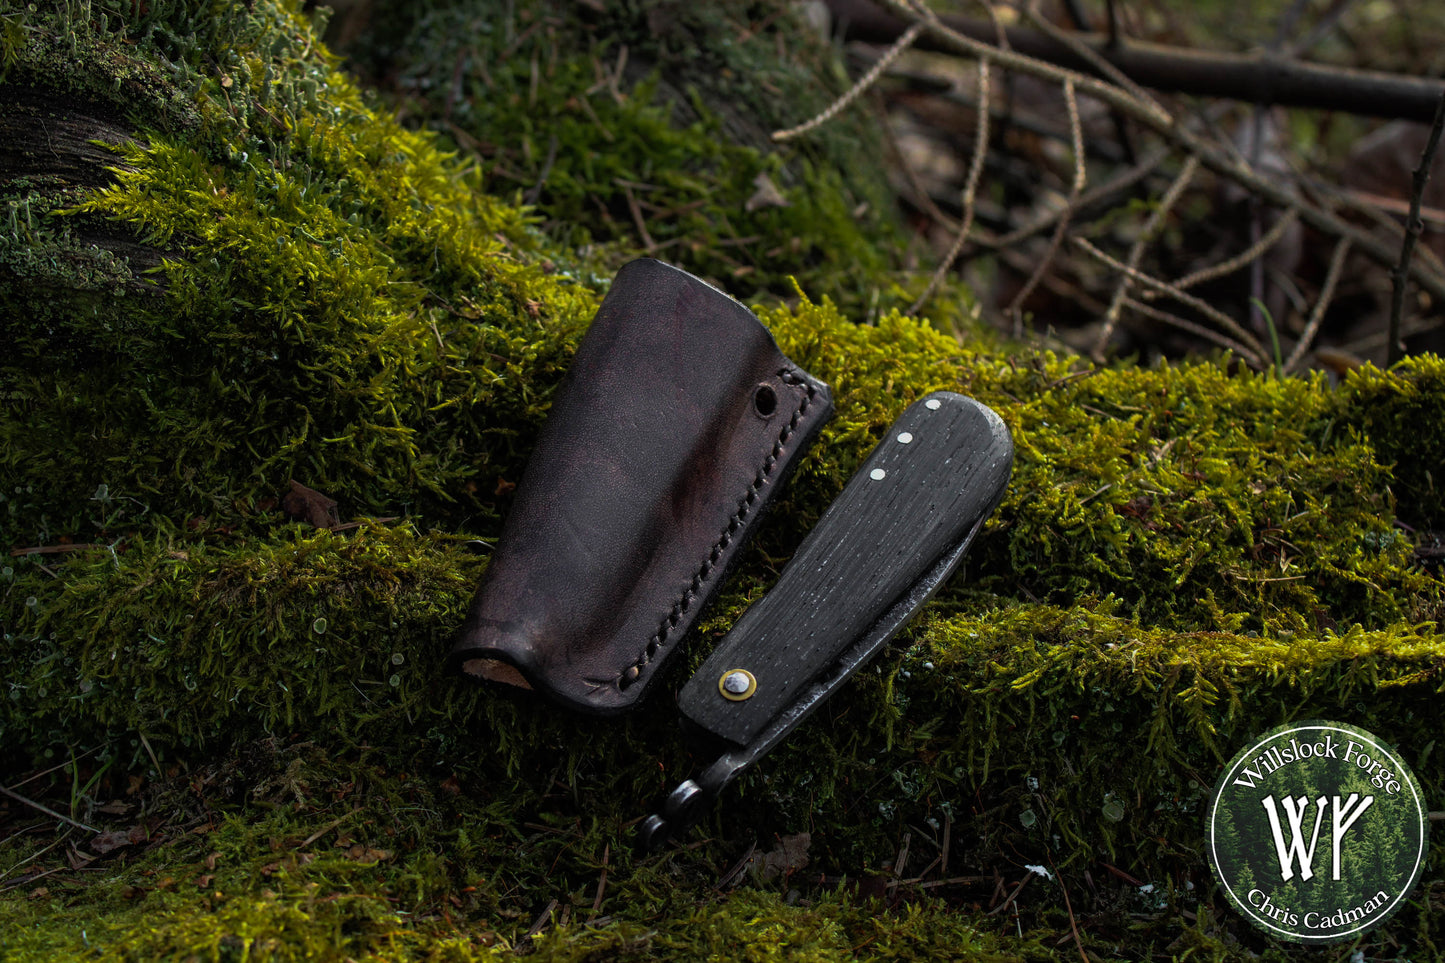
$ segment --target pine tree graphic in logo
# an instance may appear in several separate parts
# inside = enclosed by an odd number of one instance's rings
[[[1384,921],[1404,903],[1417,882],[1426,855],[1427,810],[1417,782],[1397,754],[1370,733],[1345,724],[1309,721],[1277,727],[1231,760],[1215,789],[1207,823],[1211,868],[1231,903],[1256,925],[1279,938],[1306,943],[1321,943],[1350,938]]]

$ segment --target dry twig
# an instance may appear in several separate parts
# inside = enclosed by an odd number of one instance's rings
[[[1179,174],[1163,196],[1140,232],[1130,251],[1123,273],[1119,280],[1092,353],[1096,361],[1103,361],[1103,350],[1116,327],[1123,302],[1128,292],[1148,244],[1162,227],[1167,217],[1198,169],[1198,158],[1191,155],[1186,160]]]
[[[1021,308],[1051,265],[1061,244],[1086,181],[1085,155],[1079,110],[1073,84],[1071,79],[1066,81],[1063,88],[1069,117],[1074,164],[1074,177],[1063,210],[1044,256],[1006,310],[1006,314],[1014,317],[1015,337],[1021,336],[1022,319]]]
[[[1131,267],[1100,250],[1083,237],[1075,237],[1075,242],[1082,250],[1109,266],[1126,274],[1131,278],[1153,289],[1164,293],[1199,312],[1223,328],[1249,348],[1249,354],[1244,356],[1262,360],[1266,353],[1256,338],[1227,315],[1205,302],[1139,270]]]
[[[989,133],[990,72],[988,60],[980,58],[978,62],[979,107],[973,156],[962,196],[963,214],[958,232],[952,246],[938,266],[925,290],[909,309],[908,314],[916,314],[933,296],[965,245],[974,219],[976,195],[988,149]]]
[[[12,799],[74,827],[79,828],[94,834],[99,835],[101,831],[62,814],[40,803],[23,796],[4,786],[0,786],[0,793]]]
[[[924,29],[924,23],[920,20],[910,25],[906,32],[882,54],[869,70],[842,95],[821,112],[806,122],[793,128],[775,131],[770,135],[774,142],[783,142],[809,132],[828,122],[874,85],[880,77],[894,61],[911,46]]]
[[[1400,359],[1403,349],[1401,342],[1400,329],[1405,291],[1410,269],[1411,256],[1423,228],[1420,216],[1421,202],[1445,122],[1445,92],[1441,92],[1427,142],[1419,165],[1413,173],[1410,209],[1398,264],[1392,273],[1393,284],[1387,347],[1387,366],[1392,365]]]
[[[1349,239],[1341,239],[1335,247],[1323,286],[1302,336],[1283,365],[1284,374],[1289,374],[1294,370],[1315,338],[1332,297],[1350,248]]]
[[[1147,317],[1204,339],[1238,355],[1253,367],[1262,368],[1264,363],[1261,357],[1243,344],[1213,330],[1133,298],[1125,298],[1124,306]]]
[[[608,865],[610,857],[610,843],[607,843],[604,849],[596,895],[588,919],[589,924],[595,919],[600,911],[605,891],[607,880]]]
[[[1121,192],[1126,191],[1155,172],[1171,152],[1166,149],[1159,149],[1148,156],[1137,165],[1119,173],[1081,196],[1075,208],[1083,209]],[[1002,236],[994,236],[980,232],[975,242],[990,248],[1008,248],[1053,225],[1067,213],[1068,208],[1061,208],[1042,216]]]
[[[1201,269],[1172,282],[1174,287],[1183,290],[1226,276],[1264,256],[1298,219],[1298,211],[1288,210],[1278,219],[1273,227],[1256,243],[1237,255],[1217,264]],[[1143,298],[1149,300],[1158,295],[1151,292]]]
[[[1288,185],[1282,185],[1250,169],[1234,153],[1209,142],[1184,124],[1175,123],[1171,117],[1114,85],[1008,50],[1003,50],[958,32],[929,11],[918,11],[901,0],[882,0],[883,4],[910,22],[925,21],[928,35],[956,52],[1062,85],[1071,76],[1078,92],[1095,98],[1143,124],[1218,175],[1234,181],[1247,190],[1279,208],[1298,211],[1300,218],[1318,231],[1349,239],[1355,248],[1383,266],[1392,267],[1397,263],[1397,251],[1319,206],[1295,196]],[[1445,276],[1413,264],[1408,271],[1434,297],[1445,302]]]
[[[1066,47],[1104,76],[1143,103],[1150,105],[1163,116],[1169,116],[1169,112],[1145,90],[1095,50],[1080,41],[1074,34],[1061,30],[1037,12],[1033,3],[1024,7],[1024,16],[1037,28],[1047,36]]]

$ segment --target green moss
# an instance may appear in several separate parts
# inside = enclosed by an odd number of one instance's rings
[[[902,282],[874,262],[821,259],[837,220],[786,221],[804,207],[757,212],[770,239],[799,231],[807,243],[769,266],[843,299],[760,305],[782,348],[832,387],[838,410],[682,661],[694,665],[775,573],[897,413],[929,389],[963,390],[998,409],[1018,447],[1012,488],[956,581],[890,651],[735,788],[691,844],[645,859],[628,852],[630,825],[695,764],[664,693],[631,717],[600,725],[448,676],[443,654],[485,566],[485,547],[604,281],[559,253],[560,217],[545,238],[494,168],[484,177],[359,94],[293,7],[259,0],[254,5],[128,4],[105,26],[0,8],[24,27],[9,76],[44,85],[68,44],[94,69],[88,103],[138,103],[124,118],[133,134],[95,184],[33,177],[4,185],[17,202],[0,265],[4,303],[42,302],[33,313],[0,319],[17,350],[0,360],[0,543],[23,550],[0,570],[0,766],[37,773],[24,792],[81,822],[138,836],[114,852],[7,799],[0,842],[0,952],[17,959],[495,959],[525,945],[540,959],[862,958],[1023,960],[1075,954],[1063,885],[1093,957],[1290,958],[1210,907],[1200,805],[1220,765],[1249,737],[1284,720],[1319,716],[1363,726],[1400,747],[1431,800],[1445,796],[1445,756],[1438,741],[1445,590],[1394,523],[1426,524],[1439,509],[1434,426],[1445,396],[1438,358],[1357,373],[1342,386],[1229,372],[1214,364],[1094,370],[1071,358],[960,343],[869,301],[902,301]],[[593,103],[630,165],[656,149],[652,178],[682,199],[743,155],[682,149],[662,39],[645,74]],[[343,516],[404,516],[336,533],[285,522],[273,501],[292,476],[341,500]],[[1361,948],[1427,956],[1444,944],[1437,883]],[[717,891],[739,858],[811,831],[808,869]],[[512,35],[480,40],[558,56],[557,91],[574,82],[563,36],[525,4]],[[1056,881],[1031,881],[1018,920],[988,915],[995,873],[1018,880],[1026,863],[1055,868]],[[598,161],[558,174],[557,211],[620,175],[596,141]],[[950,873],[988,880],[923,890],[885,871],[909,836],[905,880],[941,856],[948,831]],[[524,156],[520,103],[502,102],[489,122],[511,160]],[[601,193],[602,210],[568,215],[594,237],[626,238],[628,224]],[[523,96],[521,59],[486,61],[496,88]],[[791,192],[794,155],[749,155]],[[1100,860],[1156,885],[1154,896],[1108,880]],[[694,267],[737,256],[709,232]],[[151,84],[133,98],[109,79],[124,69]],[[66,861],[71,843],[102,858],[90,874]],[[133,246],[98,249],[89,239],[105,227]],[[587,57],[617,52],[582,30]],[[451,4],[418,31],[457,22]],[[699,112],[694,134],[727,128]]]
[[[1341,421],[1356,427],[1369,438],[1382,463],[1390,465],[1394,481],[1392,489],[1399,503],[1398,510],[1402,520],[1420,528],[1445,526],[1445,482],[1438,478],[1445,463],[1445,426],[1442,422],[1441,396],[1445,389],[1445,360],[1429,355],[1407,358],[1387,373],[1368,365],[1350,373],[1341,389],[1337,411]]]
[[[177,134],[152,130],[143,141],[119,146],[112,184],[68,208],[76,216],[109,218],[167,254],[157,276],[167,297],[127,301],[119,312],[89,313],[94,295],[125,281],[124,272],[101,253],[92,258],[107,268],[41,313],[9,315],[24,352],[9,357],[0,372],[9,414],[0,428],[0,456],[14,482],[6,491],[8,542],[113,537],[146,514],[240,523],[296,476],[338,498],[347,513],[410,514],[456,523],[494,519],[496,481],[521,470],[516,438],[533,432],[595,298],[537,258],[523,214],[479,193],[477,180],[420,135],[407,132],[367,107],[355,87],[305,38],[305,21],[268,6],[217,38],[216,67],[192,78],[203,130]],[[136,507],[121,527],[95,525],[88,502],[99,487]],[[57,233],[50,255],[69,244],[66,215],[53,204],[25,216]],[[0,277],[8,303],[18,303],[41,288],[32,269]],[[14,234],[10,243],[34,261],[28,235]],[[121,38],[97,33],[88,43],[117,44]]]
[[[1010,490],[969,563],[977,589],[1012,597],[1044,599],[1067,605],[1081,598],[1112,596],[1148,624],[1180,630],[1320,631],[1360,624],[1370,629],[1431,619],[1444,598],[1440,581],[1413,565],[1412,543],[1392,526],[1391,469],[1375,454],[1374,441],[1340,417],[1341,400],[1322,378],[1280,380],[1267,375],[1229,374],[1214,364],[1198,363],[1155,369],[1097,369],[1048,353],[1000,356],[966,347],[894,312],[874,326],[853,325],[826,301],[764,312],[765,318],[789,354],[832,385],[839,412],[777,514],[801,522],[787,537],[800,535],[907,404],[932,389],[960,390],[995,407],[1009,427],[1017,450]],[[1387,391],[1409,393],[1419,411],[1445,406],[1445,387],[1406,374]]]
[[[389,8],[358,59],[395,80],[398,101],[409,116],[443,133],[483,159],[490,191],[534,204],[549,236],[567,249],[597,243],[628,251],[643,249],[724,283],[741,298],[791,293],[790,275],[863,313],[888,307],[902,298],[885,279],[902,265],[903,240],[881,162],[885,151],[878,124],[860,106],[816,133],[777,147],[770,132],[800,124],[820,111],[847,86],[834,51],[789,3],[614,3],[581,18],[570,5],[538,0],[511,5],[457,1]],[[763,204],[760,177],[779,192]]]
[[[768,889],[705,896],[695,888],[697,866],[680,859],[634,868],[624,853],[610,850],[611,884],[593,917],[602,853],[569,854],[589,843],[565,828],[486,845],[509,854],[539,847],[556,852],[548,900],[538,907],[516,890],[513,877],[464,869],[470,839],[486,839],[487,815],[475,805],[413,793],[410,802],[441,810],[427,820],[434,835],[422,842],[390,827],[371,771],[362,771],[345,801],[333,806],[341,815],[288,803],[247,821],[220,814],[201,836],[152,833],[150,852],[112,864],[110,878],[81,889],[59,882],[4,906],[8,951],[60,960],[85,958],[118,961],[200,959],[473,961],[513,959],[520,950],[539,960],[651,959],[832,960],[867,958],[1003,961],[1037,958],[1033,953],[1004,950],[984,926],[927,899],[898,914],[880,914],[878,902],[822,890],[799,906]],[[467,820],[468,830],[442,826],[442,816]],[[677,876],[688,876],[686,900],[677,899]],[[77,913],[72,901],[83,896],[89,912]],[[425,850],[445,838],[448,852]],[[535,918],[546,932],[529,936]]]

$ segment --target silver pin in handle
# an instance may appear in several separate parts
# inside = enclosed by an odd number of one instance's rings
[[[638,843],[649,850],[686,831],[702,816],[730,781],[769,752],[893,637],[956,570],[976,534],[1003,495],[1011,470],[1013,445],[1004,424],[991,409],[960,395],[939,391],[913,405],[898,419],[801,545],[773,588],[744,614],[679,694],[679,708],[692,726],[732,746],[700,776],[679,785],[666,799],[660,812],[641,823]]]

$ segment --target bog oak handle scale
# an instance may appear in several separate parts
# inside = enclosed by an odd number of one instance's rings
[[[1011,471],[1013,447],[1006,427],[993,411],[970,398],[938,391],[907,408],[811,531],[768,594],[747,610],[679,694],[679,706],[687,722],[725,747],[722,756],[694,780],[686,780],[640,828],[643,848],[651,848],[690,825],[731,779],[769,751],[892,638],[956,570],[973,539],[1003,495]]]

